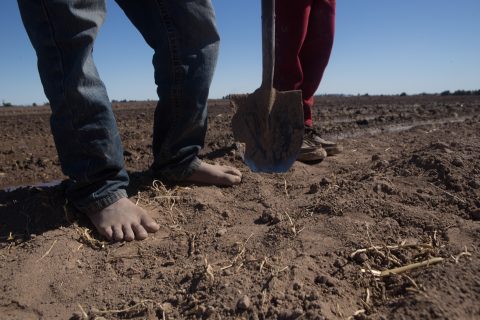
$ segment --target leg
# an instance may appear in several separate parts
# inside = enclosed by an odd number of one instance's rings
[[[275,87],[279,90],[301,90],[303,98],[305,131],[304,141],[297,160],[309,163],[321,162],[327,155],[339,154],[343,148],[335,143],[320,138],[312,128],[313,123],[312,116],[313,96],[318,87],[329,58],[333,42],[335,7],[335,0],[301,0],[297,1],[277,0],[276,11],[276,36],[277,40],[275,74]]]
[[[314,95],[319,86],[330,57],[334,39],[335,18],[336,0],[313,0],[308,21],[308,31],[300,53],[300,59],[304,76],[301,88],[304,101],[304,105],[308,107],[311,120],[311,109],[314,103]]]
[[[152,168],[159,177],[172,181],[188,181],[212,184],[229,185],[239,183],[241,179],[241,173],[234,168],[211,165],[201,162],[196,155],[203,146],[207,125],[207,101],[209,89],[217,59],[219,43],[219,36],[216,28],[214,12],[210,0],[189,1],[185,0],[148,0],[142,1],[116,0],[128,17],[141,33],[146,41],[154,50],[153,62],[159,102],[155,111],[153,142],[154,161]]]
[[[140,220],[149,232],[159,228],[153,221],[148,221],[143,210],[133,205],[120,206],[126,210],[114,210],[117,214],[114,221],[105,219],[102,213],[116,208],[128,201],[125,189],[128,184],[128,176],[124,168],[123,157],[123,150],[109,100],[104,86],[100,79],[92,58],[92,49],[96,35],[105,15],[105,1],[84,1],[70,0],[54,1],[32,0],[18,0],[23,22],[37,55],[40,75],[45,93],[50,102],[52,111],[51,120],[51,127],[63,172],[72,180],[67,190],[67,197],[81,211],[88,214],[99,231],[108,238],[124,239],[133,240],[132,224]],[[135,224],[136,238],[145,238],[146,231]],[[113,229],[123,230],[118,232]],[[123,224],[119,223],[122,218]]]
[[[307,35],[308,25],[312,0],[299,0],[295,1],[289,0],[276,0],[276,37],[275,60],[274,85],[276,89],[281,91],[294,90],[301,90],[304,79],[304,73],[303,66],[300,59],[300,53]],[[311,111],[309,107],[304,105],[304,116],[306,124],[311,125]]]
[[[307,34],[300,53],[300,59],[304,76],[301,88],[304,101],[304,105],[306,117],[306,135],[305,139],[309,141],[314,145],[320,146],[325,149],[328,156],[337,155],[343,151],[343,147],[335,142],[322,139],[315,131],[312,127],[312,122],[311,109],[314,104],[314,95],[319,86],[330,57],[334,39],[335,18],[336,0],[313,0],[309,17]]]

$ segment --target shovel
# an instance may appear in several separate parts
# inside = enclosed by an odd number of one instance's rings
[[[262,0],[262,32],[263,70],[261,86],[252,94],[232,95],[231,102],[236,111],[232,119],[232,128],[235,140],[244,143],[245,149],[243,159],[253,172],[279,173],[288,171],[298,156],[303,139],[304,129],[304,120],[301,90],[279,92],[273,88],[273,76],[275,51],[274,44],[274,20],[275,4],[274,0]]]

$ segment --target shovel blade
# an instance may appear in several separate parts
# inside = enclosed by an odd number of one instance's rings
[[[235,140],[245,144],[245,149],[243,157],[245,162],[253,172],[279,173],[288,171],[297,158],[302,144],[304,131],[304,122],[302,98],[299,90],[282,92],[271,89],[266,90],[260,88],[251,94],[232,96],[231,101],[237,111],[232,119],[232,128]]]

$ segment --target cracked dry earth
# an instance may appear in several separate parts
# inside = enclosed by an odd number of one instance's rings
[[[238,186],[227,188],[186,185],[167,185],[149,178],[146,170],[151,161],[151,130],[155,102],[132,102],[115,104],[114,108],[125,149],[125,160],[132,179],[129,196],[147,209],[164,228],[143,242],[108,243],[98,236],[86,219],[65,202],[62,184],[54,183],[63,180],[50,131],[48,107],[0,108],[0,291],[0,319],[13,319],[480,319],[480,96],[446,97],[428,95],[403,97],[318,97],[314,117],[323,136],[343,143],[344,153],[311,166],[296,162],[287,174],[254,174],[242,163],[231,134],[230,123],[233,112],[226,100],[210,100],[208,133],[202,157],[205,161],[234,165],[244,173],[244,181]]]

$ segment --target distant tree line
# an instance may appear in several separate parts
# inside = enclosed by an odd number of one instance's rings
[[[457,90],[453,92],[446,90],[440,93],[433,93],[429,94],[424,92],[419,94],[412,94],[415,95],[422,95],[424,96],[429,95],[452,96],[480,96],[480,89],[478,90]],[[356,95],[350,94],[321,94],[317,96],[332,96],[345,97],[354,96]],[[117,100],[113,99],[111,103],[117,103],[134,102],[137,100],[126,100],[128,99]],[[13,107],[13,104],[2,99],[2,107]],[[408,96],[408,94],[404,92],[396,95],[395,94],[391,95],[384,95],[382,94],[377,96]],[[222,99],[230,99],[235,95],[229,94],[222,97]],[[364,96],[366,97],[371,96],[367,93],[363,94],[357,94],[356,96]],[[33,107],[39,106],[35,103],[31,103]],[[44,106],[50,105],[46,101],[43,105]],[[148,99],[144,101],[151,101]]]
[[[480,89],[478,90],[457,90],[453,92],[447,90],[440,93],[428,93],[424,92],[415,94],[411,94],[412,97],[417,95],[422,96],[434,95],[433,96],[437,95],[444,96],[473,96],[471,95],[480,96]],[[369,93],[359,94],[320,94],[316,96],[345,97],[361,96],[368,97],[371,95]],[[371,96],[398,96],[402,97],[409,96],[406,92],[402,92],[399,94],[376,94]],[[233,95],[229,94],[222,97],[222,99],[231,99]]]
[[[2,101],[2,106],[5,107],[10,107],[13,105],[9,102],[5,102],[3,99]]]
[[[480,90],[457,90],[453,92],[453,93],[448,90],[447,90],[440,93],[441,96],[456,96],[475,95],[480,95]]]
[[[2,104],[1,107],[12,107],[19,106],[26,107],[30,106],[35,107],[40,106],[36,103],[35,102],[30,105],[15,105],[9,102],[2,100]],[[49,104],[50,103],[46,102],[41,105],[45,106],[48,106]]]

